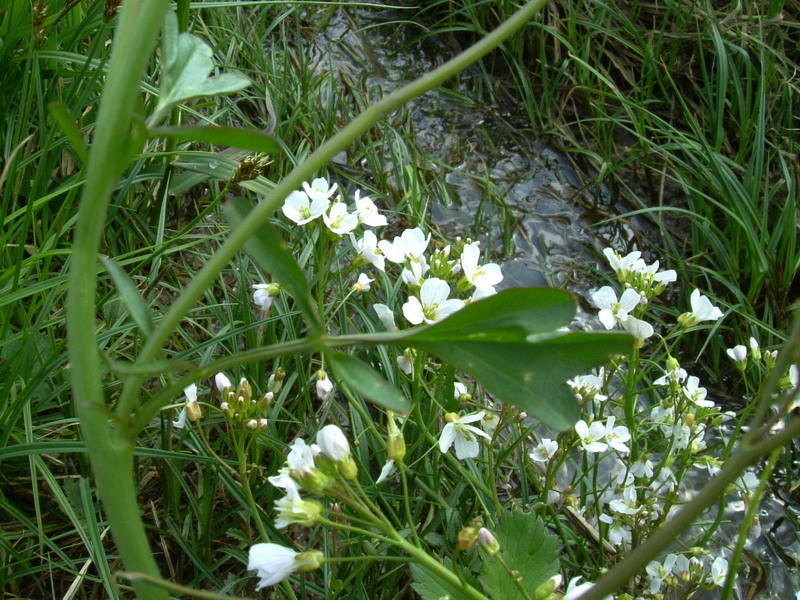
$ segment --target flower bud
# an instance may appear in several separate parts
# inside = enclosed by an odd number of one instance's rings
[[[241,378],[240,382],[237,388],[236,393],[237,397],[243,398],[244,402],[248,404],[251,399],[252,395],[252,389],[249,383],[246,378]]]
[[[233,414],[233,410],[228,402],[223,402],[220,406],[220,408],[223,413],[228,419],[232,418]]]
[[[314,550],[298,554],[295,558],[295,566],[299,572],[308,572],[319,568],[325,561],[323,553],[319,551]]]
[[[316,375],[316,393],[318,398],[323,401],[327,400],[331,394],[333,388],[333,384],[324,370],[320,368]]]
[[[547,600],[551,595],[554,592],[561,586],[562,579],[560,574],[556,574],[541,584],[539,586],[535,591],[534,596],[534,600]]]
[[[752,356],[756,360],[761,360],[761,354],[760,347],[758,341],[754,337],[750,337],[749,343]]]
[[[268,426],[268,421],[266,418],[262,418],[258,420],[259,428],[262,430],[266,430]]]
[[[393,435],[390,434],[387,439],[387,450],[388,458],[392,459],[398,462],[402,461],[406,453],[406,447],[403,435],[399,432]]]
[[[220,393],[223,393],[225,389],[233,388],[230,381],[225,375],[224,373],[218,373],[215,377],[215,385],[217,389]]]
[[[246,422],[246,427],[251,430],[255,430],[259,425],[258,421],[254,419],[251,419]]]
[[[458,534],[457,538],[459,547],[462,551],[470,548],[476,544],[478,540],[478,528],[470,526],[466,526]]]
[[[324,427],[317,433],[316,440],[317,444],[325,455],[335,462],[339,462],[350,456],[350,450],[348,441],[346,437],[339,427],[331,424]]]
[[[342,476],[350,480],[355,480],[357,476],[358,472],[357,466],[352,456],[349,455],[341,461],[337,463],[337,467]]]
[[[282,388],[283,382],[286,376],[286,373],[284,369],[279,367],[274,373],[270,375],[267,384],[267,389],[274,394],[278,394],[281,388]]]
[[[488,555],[493,556],[498,554],[501,548],[499,543],[492,533],[484,527],[482,527],[478,530],[477,539],[479,544]]]
[[[262,412],[269,408],[274,398],[274,394],[272,392],[268,392],[261,396],[257,404],[257,407],[260,412]]]
[[[188,420],[193,422],[197,421],[201,418],[202,414],[201,408],[197,401],[193,401],[186,404],[186,416]]]

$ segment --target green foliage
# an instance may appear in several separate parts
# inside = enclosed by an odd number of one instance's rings
[[[484,563],[480,573],[481,582],[495,600],[524,600],[523,596],[509,574],[509,570],[519,574],[519,583],[532,598],[537,588],[548,579],[558,573],[560,544],[558,536],[548,534],[541,517],[530,513],[515,512],[502,514],[498,526],[493,532],[501,548],[499,557],[495,557],[484,555]],[[501,559],[505,562],[508,570],[501,563]]]
[[[410,567],[414,582],[412,585],[413,589],[425,600],[440,600],[448,597],[452,600],[468,600],[468,596],[457,587],[448,583],[421,566],[415,564]]]
[[[473,303],[446,319],[404,339],[401,343],[425,350],[469,373],[489,391],[502,400],[518,407],[555,429],[568,429],[578,420],[578,407],[565,382],[570,378],[605,362],[609,355],[628,353],[632,347],[632,339],[625,334],[609,333],[563,333],[555,330],[570,321],[575,312],[575,301],[568,292],[544,288],[505,290],[492,297]]]
[[[263,153],[275,153],[279,151],[280,147],[274,138],[258,131],[233,127],[215,126],[177,126],[175,127],[162,127],[151,129],[148,134],[152,137],[162,137],[179,141],[188,140],[243,149]]]
[[[209,77],[214,68],[211,47],[201,39],[191,34],[178,32],[177,16],[170,10],[165,16],[162,52],[162,63],[163,73],[158,104],[154,115],[163,115],[170,108],[177,104],[197,97],[228,94],[239,91],[251,85],[250,80],[241,74],[230,73]],[[155,117],[152,122],[159,122]]]
[[[360,359],[338,352],[329,354],[329,359],[333,367],[335,375],[342,380],[356,393],[380,406],[399,413],[407,413],[410,409],[410,403],[397,388],[385,380],[377,371]]]

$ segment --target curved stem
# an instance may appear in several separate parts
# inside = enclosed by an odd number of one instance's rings
[[[67,322],[72,391],[95,477],[99,496],[103,502],[116,544],[126,568],[158,579],[159,571],[151,551],[139,512],[133,468],[133,443],[125,438],[122,431],[109,422],[106,412],[96,340],[96,306],[97,262],[109,199],[114,185],[125,167],[130,139],[131,118],[138,95],[139,82],[151,55],[162,17],[168,4],[168,0],[142,0],[135,2],[125,2],[121,10],[104,91],[100,104],[94,139],[90,150],[72,249],[67,300]],[[133,583],[138,598],[166,600],[168,593],[140,578]]]

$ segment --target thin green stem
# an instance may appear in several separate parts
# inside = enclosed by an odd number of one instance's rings
[[[239,477],[258,531],[263,542],[269,542],[270,538],[258,511],[258,507],[256,504],[249,481],[248,462],[245,451],[238,436],[235,442],[235,446],[239,467]]]
[[[738,568],[748,533],[759,506],[761,498],[765,490],[767,482],[778,459],[784,448],[778,447],[773,451],[761,476],[758,487],[751,497],[740,528],[739,535],[736,546],[729,562],[729,567],[723,588],[720,594],[720,600],[730,600],[733,590],[734,583],[738,572]]]
[[[167,0],[126,1],[122,7],[88,161],[72,249],[67,302],[67,323],[72,391],[96,480],[98,493],[105,507],[116,545],[126,568],[157,578],[160,572],[151,552],[140,516],[133,473],[133,444],[107,419],[96,340],[96,306],[97,258],[104,229],[108,203],[114,186],[126,165],[127,146],[134,105],[138,97],[140,79],[150,58],[162,17],[168,5]],[[138,597],[159,600],[166,600],[168,593],[140,578],[133,584]]]

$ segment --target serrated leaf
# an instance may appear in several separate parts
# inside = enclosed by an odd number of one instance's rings
[[[440,578],[419,565],[412,564],[411,569],[414,582],[411,587],[425,600],[439,600],[442,598],[448,598],[451,600],[469,600],[469,597],[459,589],[450,585]]]
[[[149,336],[152,332],[153,328],[153,323],[150,309],[145,300],[139,292],[135,284],[120,265],[119,265],[112,259],[108,257],[101,257],[101,261],[112,279],[123,303],[126,307],[130,316],[139,328],[145,337]]]
[[[237,73],[227,73],[213,77],[208,77],[214,68],[212,48],[198,37],[185,32],[179,34],[177,18],[174,12],[168,11],[165,17],[162,53],[162,78],[159,101],[155,111],[159,114],[178,103],[197,97],[234,93],[252,84],[247,77]]]
[[[198,141],[218,145],[238,148],[254,152],[267,153],[276,153],[280,151],[280,147],[274,138],[259,131],[241,128],[211,125],[213,126],[185,126],[152,128],[149,133],[151,137],[164,137],[179,140],[185,140]]]
[[[473,376],[483,387],[503,401],[519,407],[549,426],[561,430],[571,427],[579,418],[579,411],[573,395],[566,384],[567,380],[605,362],[610,354],[627,354],[632,349],[632,338],[624,333],[566,333],[555,330],[570,321],[575,309],[574,299],[568,293],[555,290],[531,288],[503,291],[487,299],[471,304],[444,320],[402,339],[398,343],[424,350]]]
[[[500,545],[503,559],[511,570],[519,573],[521,584],[532,598],[537,587],[559,571],[559,537],[547,533],[543,522],[536,514],[506,513],[501,518],[499,524],[493,533]],[[480,572],[480,579],[485,588],[495,600],[524,600],[524,597],[505,569],[497,558],[485,555],[483,566]]]
[[[244,247],[247,252],[260,267],[275,278],[292,296],[305,317],[311,333],[317,336],[322,330],[321,320],[310,295],[304,274],[291,253],[283,244],[280,234],[269,223],[263,223],[255,234],[248,239]],[[234,228],[245,219],[251,208],[245,198],[236,198],[225,205],[225,215]]]
[[[333,368],[335,376],[344,380],[353,391],[370,401],[392,411],[404,413],[410,411],[410,403],[396,387],[384,379],[378,372],[365,362],[346,354],[337,352],[331,354],[329,358]]]

